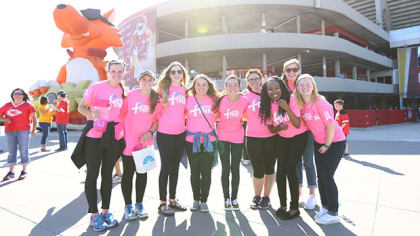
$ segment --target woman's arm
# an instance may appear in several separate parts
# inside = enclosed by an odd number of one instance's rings
[[[79,104],[78,108],[78,112],[85,116],[86,117],[91,119],[95,119],[95,118],[99,117],[100,112],[96,110],[92,111],[89,109],[90,105],[83,97]]]
[[[285,100],[281,99],[278,102],[279,106],[284,110],[286,111],[292,123],[295,128],[300,128],[301,123],[301,119],[297,117],[291,109],[290,107]]]
[[[31,112],[33,113],[30,113],[30,118],[32,121],[32,127],[31,136],[35,136],[37,124],[37,121],[35,112]]]
[[[334,137],[334,133],[335,129],[334,122],[331,122],[327,124],[326,127],[327,130],[326,135],[325,145],[321,146],[321,148],[319,150],[320,153],[325,153],[327,151],[331,144]]]

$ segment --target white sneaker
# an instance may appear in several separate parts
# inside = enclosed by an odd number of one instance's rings
[[[316,199],[315,195],[310,195],[306,202],[304,206],[304,209],[309,210],[313,210],[316,206]]]
[[[328,211],[326,208],[322,207],[320,211],[316,214],[314,218],[316,219],[314,220],[316,220],[327,213]]]
[[[122,176],[115,175],[112,177],[112,181],[114,184],[117,183],[121,182]]]
[[[316,223],[324,225],[326,225],[338,223],[340,222],[340,218],[337,214],[337,216],[330,215],[328,212],[320,217],[315,219]]]
[[[250,160],[242,160],[242,164],[245,165],[249,165],[250,164]]]

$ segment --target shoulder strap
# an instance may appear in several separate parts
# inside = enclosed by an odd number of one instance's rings
[[[202,109],[201,105],[198,101],[195,95],[193,95],[196,102],[200,109],[201,113],[205,119],[207,123],[215,135],[216,139],[218,139],[218,137],[216,133],[205,115]]]

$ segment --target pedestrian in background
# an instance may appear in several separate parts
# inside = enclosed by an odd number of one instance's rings
[[[40,103],[38,106],[39,116],[39,127],[40,125],[42,131],[41,146],[41,151],[43,152],[47,152],[51,150],[46,148],[46,143],[53,118],[54,111],[53,106],[49,104],[49,101],[47,97],[43,96],[40,99]]]
[[[348,114],[344,108],[344,102],[342,99],[338,99],[334,101],[334,108],[335,108],[337,112],[335,117],[335,121],[336,120],[343,131],[346,137],[346,146],[344,154],[344,157],[348,158],[350,156],[348,148],[348,144],[347,140],[349,133],[350,127],[349,118]]]
[[[69,122],[69,114],[70,104],[68,100],[67,101],[65,91],[61,90],[57,92],[58,97],[58,103],[56,107],[54,107],[55,113],[56,111],[56,116],[55,121],[57,126],[57,130],[59,137],[59,148],[60,149],[54,150],[58,152],[67,150],[67,125]]]

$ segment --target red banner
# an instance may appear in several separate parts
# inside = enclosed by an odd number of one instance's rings
[[[391,110],[379,109],[378,112],[378,125],[396,124],[405,122],[404,121],[404,110]]]
[[[375,110],[346,110],[348,114],[349,117],[350,127],[360,127],[364,128],[366,127],[375,126],[376,124],[376,114]]]

